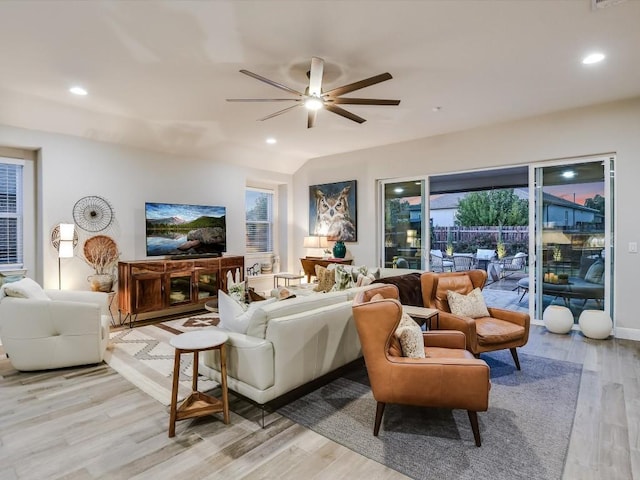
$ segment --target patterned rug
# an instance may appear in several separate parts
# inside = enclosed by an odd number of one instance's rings
[[[168,406],[171,400],[172,378],[175,349],[168,343],[172,337],[184,332],[207,328],[220,322],[217,314],[207,313],[145,326],[114,331],[110,332],[110,342],[105,355],[105,362],[133,384],[163,404]],[[190,393],[191,389],[193,354],[182,354],[181,359],[180,388],[177,398],[182,399]],[[198,384],[199,391],[208,391],[217,387],[218,383],[199,375]]]

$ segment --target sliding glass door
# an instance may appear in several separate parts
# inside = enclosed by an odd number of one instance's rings
[[[382,243],[380,264],[384,267],[391,268],[402,268],[421,269],[425,268],[423,261],[423,249],[425,234],[428,230],[423,221],[424,216],[425,180],[420,178],[403,180],[380,181],[381,212],[384,212],[382,229],[384,237]]]
[[[534,210],[536,264],[531,281],[535,282],[534,309],[534,318],[541,319],[545,308],[551,305],[561,305],[570,309],[577,324],[580,314],[587,309],[606,310],[613,318],[611,302],[613,258],[613,206],[614,158],[607,157],[550,164],[532,168],[535,181]]]

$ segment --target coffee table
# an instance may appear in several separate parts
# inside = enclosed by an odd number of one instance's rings
[[[403,311],[413,318],[420,326],[426,323],[426,329],[431,331],[431,322],[434,317],[436,320],[436,330],[439,326],[439,310],[430,308],[406,305],[402,305]]]
[[[228,399],[225,343],[228,339],[228,334],[218,330],[201,330],[179,334],[172,338],[169,343],[175,348],[172,393],[170,410],[169,437],[175,436],[175,421],[223,412],[224,424],[229,424],[229,408]],[[218,349],[220,353],[220,365],[222,400],[198,391],[197,383],[198,377],[198,352]],[[178,407],[177,402],[180,371],[180,358],[182,353],[194,353],[193,366],[192,393],[184,399]]]

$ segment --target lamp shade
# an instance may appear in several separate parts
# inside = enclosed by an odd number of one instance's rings
[[[73,241],[74,239],[74,230],[75,226],[76,225],[72,224],[61,223],[60,225],[59,223],[60,240],[63,241]]]
[[[73,240],[60,240],[58,251],[58,258],[70,258],[74,256],[74,251]]]
[[[304,248],[320,248],[320,237],[316,236],[308,236],[304,237]]]
[[[319,247],[322,248],[328,248],[329,246],[328,238],[325,236],[319,236]]]

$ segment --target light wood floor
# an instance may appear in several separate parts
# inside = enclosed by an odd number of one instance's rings
[[[274,414],[269,416],[267,429],[260,428],[255,408],[236,402],[229,427],[213,417],[178,422],[176,438],[167,438],[168,416],[166,408],[134,387],[105,365],[35,373],[16,372],[5,357],[0,357],[0,479],[130,479],[134,478],[243,479],[398,479],[406,477]],[[564,336],[551,334],[541,327],[533,327],[530,341],[523,351],[535,355],[581,363],[584,367],[564,479],[627,479],[640,478],[640,362],[640,342],[620,340],[595,341],[587,339],[577,332]],[[549,408],[554,408],[554,398],[548,398]]]

